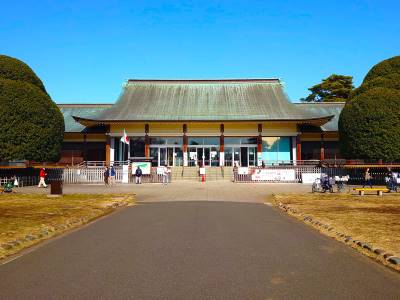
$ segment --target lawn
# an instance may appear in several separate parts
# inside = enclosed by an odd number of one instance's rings
[[[285,195],[274,195],[272,200],[277,204],[280,202],[288,205],[296,210],[312,217],[312,218],[335,228],[335,230],[350,236],[355,239],[370,243],[375,247],[381,248],[400,257],[400,194],[385,194],[382,196],[369,195],[361,197],[356,195],[346,194],[309,194]]]
[[[108,195],[96,194],[74,194],[51,198],[45,195],[33,194],[2,194],[0,197],[0,259],[20,251],[25,248],[70,229],[78,227],[90,221],[113,211],[120,206],[129,205],[134,203],[134,196],[123,194]]]

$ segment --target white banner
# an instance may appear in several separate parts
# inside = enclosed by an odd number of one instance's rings
[[[151,163],[149,162],[133,162],[132,165],[132,174],[135,174],[136,172],[137,167],[140,167],[141,170],[143,175],[150,175],[151,173]]]
[[[123,165],[122,172],[122,183],[129,183],[129,165]]]
[[[249,168],[247,167],[239,167],[238,170],[238,174],[242,175],[246,175],[249,174]]]
[[[302,183],[305,184],[310,184],[314,183],[315,179],[319,179],[321,177],[321,173],[302,173]]]
[[[252,180],[255,181],[295,181],[296,179],[295,174],[295,170],[293,169],[257,169],[253,175],[252,176]]]

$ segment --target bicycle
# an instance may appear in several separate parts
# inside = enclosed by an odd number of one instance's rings
[[[350,187],[348,184],[349,179],[349,175],[347,175],[342,177],[336,176],[335,176],[334,180],[335,180],[337,192],[342,193],[342,192],[349,193],[350,191]]]

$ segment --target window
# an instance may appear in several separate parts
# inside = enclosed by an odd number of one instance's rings
[[[262,160],[274,162],[275,161],[289,161],[291,158],[291,154],[290,137],[262,137]]]
[[[256,145],[257,143],[257,137],[225,137],[224,140],[225,145],[237,145],[241,144],[246,145],[252,144],[250,145]]]
[[[145,142],[144,137],[139,137],[137,138],[130,138],[130,157],[144,157],[145,155]]]

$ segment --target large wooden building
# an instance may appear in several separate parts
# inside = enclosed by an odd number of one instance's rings
[[[63,147],[62,162],[69,164],[74,164],[84,161],[119,161],[136,158],[146,158],[152,161],[153,166],[194,166],[198,165],[211,166],[231,166],[235,164],[243,166],[253,166],[276,163],[297,163],[301,160],[319,160],[339,158],[337,124],[339,115],[345,103],[291,103],[285,93],[281,82],[277,79],[240,79],[236,80],[130,80],[126,82],[120,97],[115,104],[60,104],[59,107],[64,115],[66,128]],[[129,148],[120,142],[124,129],[129,137],[130,143]]]

